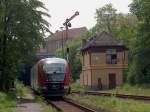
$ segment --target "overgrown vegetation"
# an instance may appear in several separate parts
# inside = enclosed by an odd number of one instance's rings
[[[84,88],[79,85],[81,84],[77,83],[71,83],[70,87],[71,85],[71,89],[76,90],[83,90]]]
[[[119,87],[115,89],[109,91],[109,92],[116,93],[124,94],[135,95],[139,95],[150,96],[150,87],[146,87],[141,85],[139,87],[138,85],[132,86],[128,84],[124,85],[123,87]]]
[[[150,50],[150,16],[150,1],[148,0],[134,0],[130,7],[131,7],[131,12],[137,16],[138,20],[138,29],[136,31],[136,38],[135,43],[133,49],[133,59],[131,65],[129,69],[129,82],[133,84],[150,84]]]
[[[53,108],[44,101],[43,97],[39,96],[36,96],[35,100],[42,105],[42,112],[58,112]]]
[[[28,87],[24,86],[25,85],[21,82],[17,82],[15,88],[16,86],[16,92],[17,100],[21,102],[23,100],[21,99],[26,99],[27,95],[30,94],[31,91]],[[39,96],[36,96],[36,94],[33,100],[35,100],[37,104],[38,102],[40,104],[42,109],[41,108],[41,112],[56,112],[56,110],[46,103],[43,97]]]
[[[17,82],[15,86],[17,98],[20,98],[18,99],[25,97],[26,93],[27,95],[28,89],[28,88],[24,86],[25,85],[21,82]]]
[[[0,92],[0,112],[15,112],[16,110],[16,96],[14,92],[7,92],[9,93]]]
[[[132,86],[128,84],[123,85],[125,86],[114,88],[116,89],[108,90],[103,90],[106,92],[117,93],[120,94],[118,93],[122,94],[135,95],[150,96],[150,87],[148,87],[144,85],[136,85]],[[87,91],[87,89],[83,87],[81,87],[79,83],[71,83],[71,89],[76,90],[78,90],[82,92],[85,91]]]
[[[76,101],[81,102],[79,103],[84,104],[92,106],[98,108],[103,109],[109,112],[148,112],[150,109],[150,104],[148,103],[141,102],[139,101],[127,100],[123,100],[116,98],[112,96],[111,98],[109,97],[95,96],[79,95],[70,95],[69,98],[71,98]]]
[[[49,24],[45,19],[44,21],[43,16],[49,17],[49,15],[43,11],[47,10],[46,9],[41,1],[37,0],[0,0],[0,51],[0,90],[8,90],[11,86],[13,83],[17,75],[23,67],[24,63],[31,63],[35,56],[36,51],[40,44],[42,44],[44,35],[47,30],[48,32],[48,28]],[[38,10],[42,8],[42,11]]]

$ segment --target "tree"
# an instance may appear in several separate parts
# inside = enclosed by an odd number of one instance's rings
[[[44,21],[43,16],[49,16],[48,14],[39,10],[40,9],[44,9],[46,10],[43,3],[38,0],[1,0],[0,3],[0,46],[0,72],[1,70],[0,77],[0,90],[7,90],[10,88],[10,84],[15,80],[16,76],[16,75],[19,71],[24,63],[29,62],[31,61],[37,49],[42,42],[43,40],[44,32],[48,30],[49,23],[45,20]]]
[[[131,12],[136,15],[139,21],[138,24],[137,34],[136,41],[134,45],[134,59],[132,65],[134,65],[131,70],[130,68],[129,77],[129,81],[134,84],[137,84],[150,83],[150,50],[150,17],[150,1],[148,0],[134,0],[132,4],[130,6]]]
[[[126,45],[129,50],[129,68],[132,69],[135,64],[136,63],[134,63],[133,67],[131,63],[134,58],[134,54],[135,44],[137,39],[136,37],[138,25],[139,20],[138,20],[136,15],[134,14],[136,13],[131,13],[127,14],[117,13],[117,10],[111,5],[113,4],[107,4],[101,8],[97,9],[96,12],[96,18],[97,22],[94,28],[93,28],[95,32],[94,34],[93,32],[94,36],[96,32],[99,32],[106,31],[110,33],[116,37]],[[131,77],[132,80],[133,78],[126,73],[128,73],[129,72],[125,72],[124,77],[125,75],[125,80],[129,77]]]
[[[127,14],[117,13],[117,10],[111,5],[113,4],[107,4],[101,8],[97,9],[96,12],[96,18],[97,22],[95,28],[96,30],[94,31],[99,32],[105,31],[109,32],[116,37],[125,43],[127,46],[132,47],[132,46],[131,42],[134,41],[135,37],[136,30],[137,24],[138,21],[136,16],[133,14],[129,14],[131,13]]]
[[[106,31],[112,33],[114,26],[114,25],[116,21],[116,11],[118,11],[114,8],[113,8],[112,4],[108,4],[103,7],[98,9],[96,9],[96,17],[97,23],[96,27],[97,25],[97,30],[100,31]]]
[[[80,45],[81,44],[80,41],[82,37],[78,37],[74,39],[70,42],[69,42],[67,46],[65,46],[65,50],[67,47],[68,45],[69,49],[69,65],[70,69],[71,79],[73,79],[73,81],[77,81],[75,80],[79,79],[79,76],[81,72],[82,68],[82,67],[80,59],[81,58],[80,49],[81,48]],[[63,57],[62,54],[62,49],[58,49],[55,54],[57,57]],[[66,54],[66,49],[64,54],[66,56],[63,58],[66,58],[67,52]]]
[[[129,62],[131,62],[133,58],[133,50],[134,46],[133,46],[135,42],[136,38],[136,32],[138,20],[136,16],[134,14],[128,13],[130,14],[117,13],[117,10],[111,5],[113,4],[107,4],[101,8],[97,9],[96,11],[96,15],[97,23],[95,27],[96,30],[94,31],[98,32],[105,31],[109,32],[116,37],[126,45],[129,49]]]

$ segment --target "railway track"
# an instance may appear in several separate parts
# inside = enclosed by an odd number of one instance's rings
[[[73,101],[73,100],[67,98],[67,100],[65,97],[64,99],[58,100],[47,100],[48,103],[52,106],[59,112],[97,112],[97,111],[84,106],[79,104],[78,103]]]
[[[150,101],[150,96],[145,96],[133,95],[119,94],[110,93],[104,92],[90,91],[85,91],[84,94],[91,95],[97,95],[106,96],[111,97],[109,96],[114,96],[118,98],[129,99],[137,100],[146,101]],[[73,90],[71,93],[81,94],[80,93],[82,92]]]

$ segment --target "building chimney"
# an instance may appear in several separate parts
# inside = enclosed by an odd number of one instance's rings
[[[82,42],[81,47],[83,48],[86,44],[86,39],[82,39]]]
[[[57,29],[55,33],[58,33],[60,31],[58,30]]]

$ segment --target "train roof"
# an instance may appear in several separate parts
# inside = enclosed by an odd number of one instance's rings
[[[67,64],[67,61],[65,59],[61,58],[44,58],[46,59],[42,59],[38,62],[46,63],[44,64],[48,63],[46,64],[55,63],[60,63]]]

